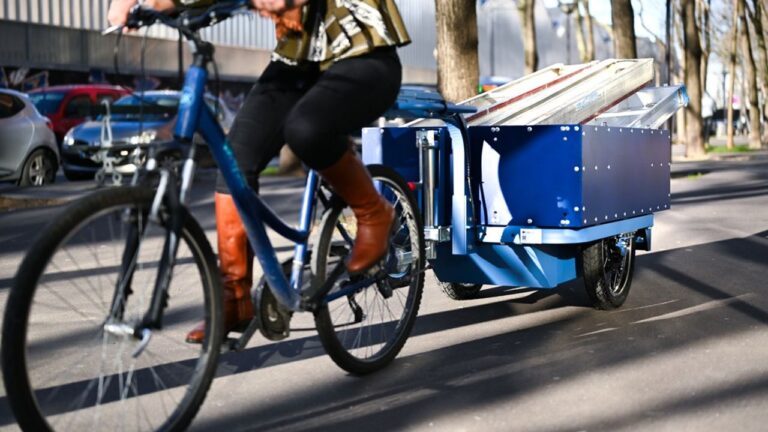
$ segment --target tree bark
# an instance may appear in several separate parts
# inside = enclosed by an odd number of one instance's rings
[[[761,71],[760,78],[760,84],[764,97],[763,107],[762,108],[763,118],[768,118],[768,106],[765,105],[768,103],[768,51],[766,45],[762,21],[763,13],[763,0],[753,0],[754,6],[754,14],[750,13],[750,18],[755,31],[756,41],[758,48],[758,64],[761,66],[757,69]]]
[[[631,0],[611,0],[612,24],[614,42],[616,57],[619,58],[632,59],[637,57],[636,41],[634,27],[634,12],[632,6]]]
[[[589,6],[589,0],[581,0],[581,3],[584,8],[584,15],[586,31],[586,54],[585,58],[589,61],[595,60],[594,28],[593,26],[593,22]]]
[[[435,0],[436,8],[437,43],[438,86],[443,96],[450,102],[458,102],[477,94],[477,88],[479,81],[478,40],[476,9],[476,0]]]
[[[700,31],[696,17],[696,1],[684,1],[681,17],[684,28],[684,49],[686,61],[685,84],[689,94],[689,104],[686,111],[686,135],[687,139],[686,156],[691,157],[701,157],[705,155],[702,115],[701,59],[702,55],[700,39]]]
[[[535,0],[521,0],[518,4],[518,8],[523,28],[523,37],[525,68],[525,74],[529,74],[535,72],[538,68],[538,60],[537,45],[535,25]]]
[[[711,18],[710,20],[711,12],[711,0],[707,0],[706,5],[702,0],[701,1],[702,10],[701,14],[702,20],[702,35],[704,36],[702,46],[701,77],[702,95],[706,93],[706,86],[709,60],[711,49]]]
[[[585,63],[589,61],[587,54],[587,50],[585,36],[585,20],[582,14],[579,6],[575,7],[576,19],[576,33],[577,47],[579,52],[579,56],[582,63]]]
[[[738,18],[740,14],[740,1],[736,0],[734,3],[731,27],[732,34],[729,42],[728,63],[728,75],[726,105],[726,131],[727,135],[726,140],[726,149],[734,149],[734,121],[733,102],[735,87],[735,82],[737,55],[738,29],[739,22]]]
[[[750,40],[750,33],[747,18],[745,0],[738,0],[741,4],[741,13],[740,17],[741,27],[741,43],[742,53],[744,60],[744,66],[746,83],[748,96],[750,129],[749,134],[749,147],[753,149],[757,149],[761,148],[761,130],[757,86],[757,78],[756,67],[752,51],[752,44]]]

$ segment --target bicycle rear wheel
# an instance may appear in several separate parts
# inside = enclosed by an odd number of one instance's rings
[[[220,288],[215,258],[204,233],[195,220],[182,208],[184,222],[170,283],[165,297],[162,328],[153,330],[146,348],[134,357],[140,339],[130,334],[120,333],[105,325],[121,282],[126,294],[115,309],[129,329],[142,318],[149,308],[167,233],[168,212],[161,208],[159,222],[152,222],[148,216],[154,192],[150,189],[133,187],[100,191],[74,203],[43,231],[25,257],[17,273],[5,311],[2,346],[2,369],[10,405],[23,430],[182,430],[189,424],[202,403],[215,371],[221,343]],[[206,339],[202,345],[185,344],[185,334],[200,318],[207,322]]]
[[[383,166],[373,165],[368,168],[381,194],[394,205],[396,212],[395,227],[390,238],[389,262],[394,264],[387,267],[388,275],[367,287],[349,295],[324,304],[316,311],[315,318],[316,327],[325,350],[337,365],[354,375],[370,373],[385,367],[399,353],[409,336],[417,315],[423,290],[425,261],[423,227],[413,194],[405,182],[396,172]],[[348,207],[339,205],[328,209],[321,222],[319,238],[313,251],[312,268],[313,277],[316,283],[323,283],[336,264],[348,257],[356,230],[356,220]],[[349,278],[341,277],[329,293],[334,295]]]

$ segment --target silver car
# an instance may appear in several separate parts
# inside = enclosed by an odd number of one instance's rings
[[[54,182],[59,163],[59,155],[57,143],[49,120],[38,112],[26,95],[12,90],[0,89],[0,181],[13,181],[22,186],[38,186]]]

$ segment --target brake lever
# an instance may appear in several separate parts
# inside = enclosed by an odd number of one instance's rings
[[[121,31],[124,27],[124,25],[116,25],[109,27],[101,32],[101,35],[104,36],[114,33],[117,33]]]

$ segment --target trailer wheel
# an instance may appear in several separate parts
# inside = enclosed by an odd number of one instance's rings
[[[452,299],[457,300],[467,300],[476,298],[482,286],[481,284],[455,283],[445,282],[440,282],[440,286],[445,294]]]
[[[586,290],[594,308],[602,310],[609,310],[618,308],[623,305],[628,295],[634,270],[635,256],[634,233],[627,233],[603,239],[589,245],[583,249],[581,258],[583,276]]]

